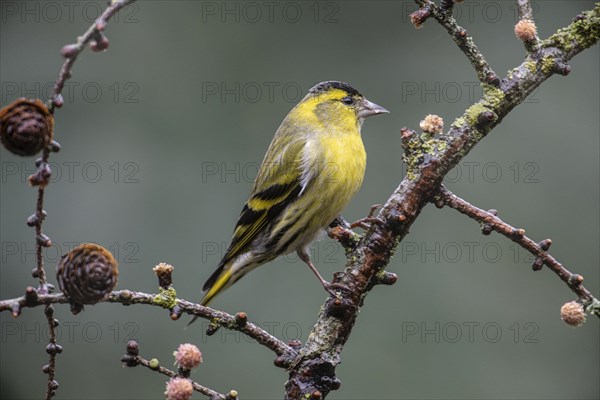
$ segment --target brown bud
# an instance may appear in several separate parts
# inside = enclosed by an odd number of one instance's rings
[[[28,226],[32,227],[36,226],[39,220],[36,214],[32,214],[27,218],[26,223]]]
[[[533,263],[532,266],[533,271],[538,271],[542,269],[544,264],[544,261],[540,258],[536,258]]]
[[[21,98],[0,110],[0,138],[2,143],[6,149],[14,154],[22,156],[31,156],[36,154],[42,150],[45,146],[49,145],[52,139],[54,124],[54,119],[43,102],[38,99],[32,100]]]
[[[79,49],[77,44],[70,44],[63,46],[60,52],[63,57],[67,58],[71,58],[75,57],[78,53]]]
[[[582,276],[578,274],[571,274],[571,275],[568,280],[569,285],[579,286],[584,280],[583,276]]]
[[[126,347],[127,353],[128,355],[135,356],[139,355],[139,346],[138,342],[134,340],[129,340]]]
[[[316,390],[311,393],[311,397],[309,397],[313,400],[318,400],[322,399],[322,395],[320,391]]]
[[[176,305],[176,306],[171,309],[170,312],[170,316],[171,320],[175,321],[179,319],[182,316],[183,312],[182,308]]]
[[[410,19],[416,29],[420,29],[421,28],[423,23],[430,17],[431,13],[431,12],[429,7],[425,6],[410,14]]]
[[[355,308],[350,300],[345,299],[335,298],[331,302],[327,304],[326,309],[325,308],[327,314],[339,319],[343,320],[347,318],[353,312]]]
[[[36,237],[36,240],[39,245],[43,247],[51,247],[52,243],[50,238],[46,235],[42,233]]]
[[[377,283],[384,285],[392,285],[396,283],[398,278],[397,274],[385,271],[384,270],[380,277],[379,275],[378,278]]]
[[[55,152],[53,153],[57,153],[61,150],[61,146],[60,143],[54,140],[52,140],[50,144],[50,151]]]
[[[99,31],[104,31],[107,25],[107,21],[105,19],[101,19],[99,18],[95,23],[95,28]]]
[[[436,208],[441,209],[445,206],[445,202],[443,198],[438,198],[434,199],[434,204]]]
[[[545,239],[539,243],[540,248],[544,251],[548,251],[552,243],[552,240],[550,239]]]
[[[14,303],[11,308],[11,316],[14,318],[16,318],[20,316],[22,311],[19,303]]]
[[[486,75],[486,82],[495,87],[499,87],[500,85],[500,80],[499,76],[492,71]]]
[[[64,104],[64,99],[62,95],[61,94],[57,94],[52,100],[53,105],[57,108],[61,108]]]
[[[206,334],[207,336],[211,336],[215,334],[220,328],[220,327],[221,326],[214,322],[211,322],[207,328],[206,330]]]
[[[571,71],[571,67],[567,64],[563,62],[559,61],[556,61],[553,67],[553,70],[557,73],[563,76],[565,76],[569,75]]]
[[[242,327],[246,325],[247,323],[248,317],[247,319],[247,314],[243,312],[238,312],[235,316],[236,320],[236,324],[240,327]]]
[[[407,139],[411,137],[415,132],[409,128],[403,127],[400,132],[401,134],[402,139]]]
[[[482,234],[488,236],[486,235],[490,235],[493,231],[492,225],[485,223],[484,222],[481,227]]]
[[[46,347],[46,352],[51,355],[62,353],[63,348],[59,345],[54,343],[49,343]]]
[[[493,112],[488,110],[481,113],[477,116],[477,126],[482,127],[487,127],[497,119],[497,115]]]
[[[287,357],[283,356],[279,356],[274,359],[274,364],[276,367],[283,368],[287,368],[291,363],[290,359]]]
[[[25,292],[25,300],[26,304],[33,304],[37,301],[38,297],[38,294],[36,289],[30,286],[27,286]]]
[[[337,390],[339,389],[341,385],[341,381],[338,379],[334,377],[330,382],[330,386],[332,390]]]
[[[109,45],[109,41],[108,39],[103,33],[99,32],[96,36],[90,43],[90,47],[92,51],[97,52],[103,51],[108,49]]]
[[[48,163],[43,161],[39,163],[36,172],[28,177],[29,184],[32,186],[44,186],[48,184],[52,173],[51,169]]]
[[[562,306],[560,311],[562,320],[569,325],[574,326],[580,326],[585,322],[586,318],[583,306],[579,303],[575,301],[570,302],[566,303]]]
[[[103,299],[117,285],[118,273],[117,262],[109,251],[103,247],[92,243],[85,243],[78,246],[62,257],[58,264],[56,273],[59,286],[72,304],[72,311],[75,313],[81,310],[83,304],[94,304]]]

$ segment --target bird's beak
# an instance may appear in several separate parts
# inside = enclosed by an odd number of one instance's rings
[[[366,99],[363,99],[358,109],[358,118],[365,118],[370,116],[382,114],[390,112],[388,110]]]

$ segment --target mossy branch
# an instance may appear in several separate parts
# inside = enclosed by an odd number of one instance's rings
[[[297,353],[289,346],[258,326],[248,321],[241,323],[238,315],[233,315],[178,298],[169,296],[169,299],[165,301],[165,289],[158,294],[153,294],[128,290],[112,291],[105,299],[99,302],[118,303],[128,306],[137,304],[150,305],[169,310],[171,319],[178,319],[183,313],[208,320],[213,324],[224,328],[238,331],[246,335],[274,352],[279,356],[293,356]],[[26,295],[16,298],[0,301],[0,311],[13,311],[19,308],[19,312],[25,308],[32,308],[44,305],[69,303],[69,299],[62,293],[40,294],[32,298]],[[168,293],[175,294],[174,288]]]
[[[572,23],[542,42],[539,51],[529,54],[525,60],[497,83],[492,70],[466,33],[451,16],[452,8],[440,9],[430,0],[415,0],[422,8],[414,14],[413,23],[420,26],[432,15],[444,27],[474,66],[482,85],[483,97],[454,121],[448,131],[436,138],[432,135],[417,135],[408,129],[403,132],[408,173],[381,209],[377,218],[385,223],[373,224],[358,243],[347,247],[348,256],[345,271],[336,275],[333,283],[349,289],[341,292],[341,298],[329,298],[324,305],[304,347],[299,350],[303,358],[290,367],[290,376],[286,386],[286,399],[308,398],[315,392],[324,397],[339,386],[335,373],[344,346],[349,337],[366,295],[376,285],[400,242],[408,233],[409,229],[422,210],[436,195],[446,174],[454,167],[515,107],[523,102],[534,90],[555,73],[566,75],[570,71],[567,62],[580,52],[598,42],[600,34],[600,4],[576,17]],[[346,228],[337,227],[338,234],[343,237],[350,236],[339,233]]]

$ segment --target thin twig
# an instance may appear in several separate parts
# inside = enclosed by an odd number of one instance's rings
[[[523,19],[533,20],[533,13],[531,5],[529,0],[517,0],[517,6],[520,20]]]
[[[159,364],[158,366],[152,365],[151,361],[147,360],[139,355],[133,357],[137,363],[153,371],[155,371],[172,378],[179,376],[179,375],[170,369],[166,368]],[[209,388],[204,386],[189,378],[187,378],[191,383],[194,390],[207,396],[211,399],[220,399],[225,400],[226,396]]]
[[[79,38],[76,45],[70,45],[69,54],[62,52],[66,59],[60,71],[52,94],[47,106],[50,113],[54,114],[55,108],[63,104],[61,93],[65,83],[71,76],[71,70],[78,55],[92,39],[101,37],[101,33],[109,19],[121,9],[136,0],[113,0],[97,21]],[[46,295],[50,292],[47,281],[43,258],[43,247],[51,246],[51,239],[43,234],[42,227],[46,214],[43,208],[45,191],[49,177],[43,183],[39,185],[35,212],[36,268],[34,274],[39,280],[38,294],[42,296]],[[50,400],[55,394],[59,384],[55,380],[56,356],[61,348],[57,343],[57,336],[56,331],[57,321],[54,317],[54,310],[52,305],[46,305],[44,310],[49,329],[49,344],[46,349],[50,356],[48,365],[43,368],[48,375],[48,380],[45,400]],[[48,161],[52,143],[46,143],[43,149],[42,156],[38,163],[38,171],[46,167],[49,172]],[[13,315],[21,311],[16,307],[13,311]]]
[[[35,226],[36,260],[36,267],[33,272],[33,276],[38,278],[39,285],[37,291],[41,295],[50,293],[45,270],[43,255],[43,248],[51,245],[51,239],[43,233],[42,227],[46,214],[43,208],[45,191],[46,187],[49,183],[49,179],[45,179],[43,183],[39,184],[36,203],[35,218]],[[47,320],[49,331],[49,344],[47,348],[49,355],[49,362],[44,370],[48,375],[46,394],[46,399],[49,400],[53,397],[58,387],[55,377],[56,356],[57,351],[52,350],[57,348],[57,343],[56,326],[54,316],[54,311],[52,305],[46,305],[44,312]],[[42,156],[38,163],[38,172],[47,168],[50,151],[50,143],[46,143],[42,151]],[[12,311],[18,310],[20,313],[20,309],[16,308]]]
[[[181,312],[208,320],[212,323],[225,328],[243,333],[274,352],[278,355],[295,355],[296,351],[280,340],[258,326],[250,322],[241,321],[239,317],[220,311],[178,298],[173,300],[174,307],[169,307],[157,300],[159,295],[126,290],[112,291],[105,300],[100,302],[120,303],[125,305],[142,304],[156,306],[167,309],[178,307]],[[25,296],[0,301],[0,311],[12,311],[14,307],[25,308],[31,308],[43,305],[58,303],[63,304],[69,301],[63,293],[53,294],[39,295],[34,299],[29,299]]]
[[[516,243],[536,257],[536,263],[542,263],[549,268],[578,296],[578,300],[592,313],[600,317],[600,303],[582,284],[584,278],[580,275],[571,273],[558,261],[545,250],[544,251],[543,246],[526,236],[524,229],[518,229],[504,222],[494,214],[477,207],[457,196],[442,186],[437,197],[444,204],[477,221],[485,225],[486,227],[501,234]],[[552,243],[547,240],[546,243]]]
[[[493,70],[475,44],[472,37],[468,36],[466,30],[457,24],[456,20],[452,15],[452,7],[442,9],[436,5],[432,0],[414,0],[420,7],[429,10],[430,15],[436,19],[448,32],[453,40],[464,53],[476,71],[480,82],[484,84],[490,84],[496,87],[500,82],[498,76]]]
[[[65,82],[72,77],[71,71],[77,57],[91,41],[96,39],[101,36],[107,22],[120,10],[136,1],[137,0],[112,0],[109,5],[96,21],[90,26],[82,36],[78,37],[77,43],[70,45],[64,46],[62,53],[66,59],[62,66],[52,94],[47,105],[50,112],[54,113],[56,107],[60,107],[62,103],[62,92]]]

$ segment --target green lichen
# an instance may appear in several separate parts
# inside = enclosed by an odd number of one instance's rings
[[[159,294],[153,297],[153,302],[161,307],[170,309],[174,307],[177,303],[176,292],[172,286],[167,289],[159,288]]]
[[[416,180],[418,176],[418,167],[423,161],[426,155],[434,156],[441,151],[442,151],[447,147],[447,143],[444,139],[434,138],[432,134],[424,132],[419,136],[410,140],[407,144],[407,148],[403,157],[404,162],[407,164],[407,178],[412,181]]]
[[[500,89],[494,86],[484,84],[482,86],[484,95],[482,101],[491,108],[496,108],[500,106],[503,101],[505,97],[504,92]]]
[[[517,69],[515,68],[513,69],[512,69],[508,71],[507,72],[507,76],[509,80],[512,80],[514,76],[514,75],[517,71]]]
[[[465,115],[466,120],[470,126],[474,126],[477,122],[477,119],[480,114],[484,112],[489,111],[489,108],[481,101],[473,105],[466,110],[464,115]]]
[[[497,119],[496,109],[500,107],[505,98],[504,92],[500,88],[485,84],[482,85],[483,93],[483,98],[478,102],[474,104],[466,110],[463,116],[455,121],[454,125],[462,126],[466,121],[470,127],[474,127],[477,123],[479,115],[485,112],[493,112]]]
[[[537,65],[535,61],[531,60],[524,63],[525,66],[530,73],[535,74],[537,71]]]
[[[567,27],[559,29],[556,33],[551,36],[544,43],[545,47],[554,46],[568,52],[576,45],[584,49],[588,48],[596,44],[600,39],[600,3],[596,3],[593,10],[583,12],[579,18]]]
[[[466,120],[464,117],[460,117],[456,119],[455,120],[452,124],[452,127],[459,128],[463,126],[466,122]]]
[[[548,55],[543,58],[541,62],[542,66],[542,71],[546,74],[550,73],[553,69],[555,64],[554,58],[553,57]]]

